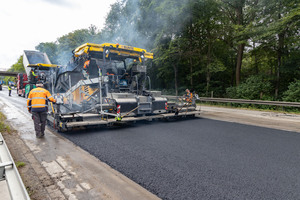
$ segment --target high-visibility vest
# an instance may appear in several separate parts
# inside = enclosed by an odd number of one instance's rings
[[[33,70],[32,72],[32,74],[35,78],[37,76],[34,72]]]
[[[11,90],[11,86],[9,84],[8,89],[9,90]]]
[[[185,100],[190,103],[191,103],[193,98],[193,94],[190,92],[189,92],[184,96],[186,96]]]
[[[90,61],[91,60],[86,60],[88,61],[85,61],[83,68],[86,69],[89,67]]]
[[[43,88],[39,87],[36,88],[31,90],[28,97],[27,102],[27,108],[33,112],[40,112],[47,111],[47,107],[48,107],[47,101],[49,100],[53,102],[57,102],[56,101],[51,95],[49,91]]]

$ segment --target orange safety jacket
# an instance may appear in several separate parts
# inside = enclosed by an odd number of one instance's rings
[[[86,70],[87,70],[88,66],[89,68],[90,60],[86,60],[88,61],[85,61],[83,68]]]
[[[188,93],[184,96],[186,97],[185,100],[190,103],[191,103],[193,98],[193,94],[191,92],[189,93]]]
[[[39,87],[36,88],[31,90],[28,97],[27,101],[27,105],[28,111],[35,112],[44,112],[48,111],[48,100],[49,100],[55,103],[56,101],[51,95],[49,91],[43,88]]]

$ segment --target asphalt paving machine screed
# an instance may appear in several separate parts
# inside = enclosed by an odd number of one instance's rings
[[[50,112],[48,116],[48,122],[60,131],[67,131],[77,127],[112,126],[142,120],[164,119],[194,116],[200,113],[196,108],[195,100],[183,103],[170,102],[158,91],[151,90],[151,82],[150,78],[147,74],[147,67],[151,66],[153,58],[153,54],[148,52],[144,49],[111,43],[97,44],[86,43],[73,50],[73,55],[68,65],[55,68],[54,76],[51,76],[52,95],[57,99],[57,103],[51,106]]]

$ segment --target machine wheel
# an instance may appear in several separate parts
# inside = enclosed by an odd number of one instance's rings
[[[57,131],[61,133],[67,132],[68,130],[61,127],[57,127]]]

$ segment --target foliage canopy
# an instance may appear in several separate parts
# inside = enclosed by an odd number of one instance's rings
[[[168,0],[120,0],[113,4],[107,16],[104,28],[99,30],[93,25],[86,29],[77,30],[67,34],[50,43],[41,43],[35,48],[47,53],[52,63],[64,64],[68,62],[72,50],[83,43],[88,42],[100,43],[111,42],[140,47],[154,52],[155,56],[153,66],[149,71],[154,88],[170,90],[177,94],[186,88],[194,89],[201,95],[213,95],[217,97],[229,97],[253,99],[272,99],[276,100],[287,99],[300,101],[296,96],[289,96],[298,85],[292,81],[299,80],[300,72],[300,8],[298,0]]]

